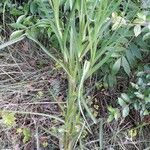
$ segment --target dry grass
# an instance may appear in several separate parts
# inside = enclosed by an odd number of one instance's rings
[[[59,145],[58,141],[57,136],[52,133],[51,129],[55,128],[59,128],[61,124],[55,120],[50,118],[45,115],[49,115],[61,116],[61,105],[65,105],[65,100],[67,85],[66,80],[66,75],[60,69],[56,69],[54,64],[49,60],[49,58],[34,45],[25,40],[14,46],[7,49],[1,53],[0,58],[0,110],[8,110],[14,112],[19,112],[15,115],[16,119],[16,125],[12,128],[7,128],[1,120],[0,127],[0,149],[6,149],[6,148],[15,150],[20,149],[25,150],[40,149],[47,149],[51,150],[58,149]],[[90,96],[96,98],[97,100],[95,104],[99,105],[99,109],[95,110],[99,113],[98,117],[103,117],[103,126],[102,124],[103,139],[102,141],[106,149],[110,149],[112,148],[116,150],[124,149],[125,150],[142,150],[150,146],[149,139],[150,135],[148,126],[143,127],[138,129],[138,136],[131,138],[129,134],[129,130],[135,126],[131,121],[131,119],[127,120],[121,120],[117,122],[109,123],[106,122],[107,113],[106,109],[102,110],[109,104],[114,105],[115,98],[118,94],[115,90],[111,91],[101,91],[101,90],[94,93],[90,93]],[[97,125],[91,124],[90,125],[93,130],[93,134],[85,133],[85,139],[84,149],[98,149],[100,140],[99,139],[99,121]],[[17,129],[26,127],[29,128],[32,134],[32,137],[29,142],[25,143],[22,142],[23,136],[17,133]],[[41,144],[47,141],[49,146],[45,148]],[[96,106],[92,105],[93,109]],[[93,86],[93,82],[91,86]]]
[[[49,62],[49,58],[44,54],[36,47],[27,41],[26,40],[21,42],[16,46],[10,47],[1,53],[0,58],[0,103],[1,101],[0,108],[2,110],[8,110],[14,112],[14,111],[18,112],[16,116],[16,125],[12,128],[6,128],[2,121],[0,127],[1,128],[0,133],[1,137],[0,144],[0,149],[10,148],[11,149],[15,149],[16,146],[22,149],[33,149],[41,146],[40,141],[48,141],[53,146],[57,146],[58,142],[55,138],[48,135],[46,130],[55,126],[59,126],[59,123],[53,119],[51,119],[45,114],[53,114],[57,116],[61,115],[59,105],[64,105],[65,103],[63,99],[64,97],[66,85],[65,80],[65,76],[61,71],[56,69],[52,63],[53,62]],[[30,142],[25,144],[22,143],[22,136],[16,133],[16,129],[20,128],[28,127],[32,132],[32,138]],[[37,115],[33,113],[40,113]],[[36,145],[37,142],[40,145]],[[44,140],[40,140],[43,138]]]

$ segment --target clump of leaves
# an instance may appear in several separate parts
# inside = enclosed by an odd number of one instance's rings
[[[29,128],[25,127],[23,128],[19,128],[17,129],[17,133],[22,135],[23,137],[23,143],[27,143],[31,138],[31,132]]]
[[[31,133],[29,128],[24,128],[22,132],[23,132],[23,143],[24,143],[28,142],[31,138]]]
[[[149,115],[150,113],[150,72],[148,71],[142,71],[137,74],[138,79],[136,84],[132,83],[131,82],[132,87],[133,91],[132,89],[133,92],[130,91],[129,96],[131,100],[130,105],[136,110],[140,111],[141,118],[144,115]]]
[[[142,71],[137,73],[137,82],[135,83],[131,83],[131,87],[129,89],[127,93],[122,93],[120,97],[118,99],[118,103],[121,107],[121,111],[119,112],[117,108],[108,107],[110,108],[108,108],[110,115],[109,113],[109,117],[108,121],[112,121],[113,119],[117,120],[119,117],[117,116],[122,116],[124,118],[128,116],[131,109],[132,111],[133,109],[139,112],[141,117],[141,118],[145,116],[150,114],[150,74],[149,70],[145,70],[147,71]]]
[[[140,35],[142,32],[143,34],[143,39],[144,41],[149,39],[150,37],[150,14],[149,9],[150,1],[146,1],[148,2],[143,2],[142,6],[141,4],[141,8],[142,8],[140,12],[138,12],[136,17],[133,22],[134,26],[135,24],[134,28],[134,32],[136,37]]]
[[[15,2],[17,1],[7,0],[1,0],[0,3],[0,13],[3,14],[3,18],[5,14],[5,17],[7,17],[8,20],[12,19],[11,21],[17,17],[23,14],[24,14],[25,10],[26,12],[28,8],[27,7],[27,3],[21,3],[23,4],[19,3]],[[6,16],[9,15],[8,14],[14,17],[11,18]]]
[[[14,126],[16,122],[14,121],[16,120],[15,115],[14,113],[7,112],[3,112],[1,116],[2,116],[2,121],[5,125],[9,127],[13,127]]]
[[[107,120],[109,122],[111,122],[113,119],[118,120],[118,119],[120,116],[120,112],[118,108],[114,108],[111,106],[108,107],[109,115],[109,116]]]

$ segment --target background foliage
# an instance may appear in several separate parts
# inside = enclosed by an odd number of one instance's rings
[[[0,49],[5,51],[7,47],[19,41],[25,40],[31,43],[37,43],[36,51],[42,50],[50,57],[49,62],[53,65],[53,69],[56,73],[60,72],[65,75],[58,80],[67,80],[63,93],[65,105],[59,105],[61,111],[59,115],[48,114],[51,120],[55,119],[57,125],[50,128],[45,128],[46,132],[55,137],[56,144],[59,149],[96,149],[98,148],[103,149],[108,148],[108,145],[112,145],[112,148],[131,149],[143,149],[149,147],[149,143],[144,145],[134,142],[133,137],[139,140],[144,134],[145,126],[149,125],[149,118],[146,122],[144,117],[149,117],[150,113],[150,84],[149,67],[150,59],[149,55],[150,43],[150,0],[121,0],[117,1],[101,0],[103,1],[95,0],[46,0],[20,1],[2,0],[0,3],[0,18],[1,22],[0,29],[0,36],[1,42]],[[6,112],[4,107],[1,114],[3,125],[11,129],[15,128],[17,124],[17,114],[13,111]],[[50,81],[52,90],[50,95],[56,100],[60,100],[62,96],[58,97],[60,93],[60,81],[53,79]],[[19,127],[17,133],[23,136],[23,144],[27,143],[33,139],[30,133],[31,127]],[[131,147],[126,147],[123,141],[128,138],[131,140]],[[133,126],[123,130],[123,124],[129,125],[133,119]],[[41,91],[37,93],[36,98],[42,98],[45,92]],[[43,69],[45,63],[41,57],[39,68]],[[46,148],[49,144],[47,140],[41,140]],[[95,105],[91,103],[97,103],[96,113],[94,109]],[[138,121],[131,116],[138,116]],[[111,126],[115,127],[117,123],[119,125],[113,130]],[[39,142],[37,139],[37,148],[39,148]],[[121,142],[116,143],[120,138]],[[94,145],[89,145],[90,141]],[[31,114],[38,115],[33,112]],[[96,131],[92,130],[96,127]],[[141,131],[138,130],[140,127]]]

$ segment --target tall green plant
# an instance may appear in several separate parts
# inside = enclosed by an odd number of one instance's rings
[[[67,106],[64,110],[64,118],[65,122],[62,127],[63,131],[60,137],[60,148],[67,150],[71,150],[76,147],[76,145],[82,133],[84,128],[90,130],[89,124],[86,117],[90,117],[95,124],[97,121],[93,115],[88,107],[85,96],[84,97],[85,92],[84,85],[85,81],[90,77],[109,60],[112,55],[124,37],[126,31],[124,29],[121,34],[116,31],[118,30],[113,31],[110,27],[112,23],[111,17],[110,17],[113,12],[117,11],[121,0],[112,0],[114,1],[106,0],[65,0],[67,1],[55,0],[44,1],[36,0],[31,5],[32,13],[34,13],[34,6],[38,5],[42,15],[40,19],[41,20],[37,19],[36,25],[29,26],[22,29],[20,25],[20,30],[13,33],[13,37],[15,37],[15,39],[6,44],[1,46],[0,49],[5,47],[7,44],[9,45],[18,41],[17,37],[23,34],[36,43],[46,53],[56,62],[61,65],[61,66],[68,75],[68,87]],[[55,44],[51,43],[56,49],[60,57],[52,52],[51,49],[47,48],[39,41],[35,32],[39,27],[45,28],[51,40],[51,39],[55,39]],[[23,22],[26,16],[21,16],[17,23]],[[22,35],[20,40],[24,37]],[[120,27],[119,23],[117,28]]]

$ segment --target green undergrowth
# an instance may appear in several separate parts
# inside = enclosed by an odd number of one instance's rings
[[[149,146],[147,141],[145,147],[134,140],[145,139],[145,133],[141,131],[150,124],[144,120],[144,116],[149,117],[149,72],[139,68],[149,66],[150,20],[149,1],[119,0],[115,0],[111,1],[107,0],[65,0],[43,0],[45,1],[37,0],[21,3],[7,0],[0,3],[1,21],[1,43],[0,48],[1,52],[5,52],[9,48],[23,43],[21,49],[26,49],[20,57],[26,59],[26,55],[30,55],[33,59],[30,64],[32,69],[42,70],[51,65],[51,70],[60,74],[55,77],[40,76],[40,72],[33,74],[34,80],[46,82],[48,84],[42,84],[35,88],[43,90],[37,90],[35,100],[45,97],[50,97],[57,103],[57,107],[53,106],[51,111],[47,113],[41,108],[40,110],[32,108],[32,112],[17,110],[11,110],[6,107],[2,107],[2,122],[9,128],[13,128],[17,123],[17,114],[47,117],[51,120],[52,125],[46,126],[46,134],[52,135],[56,147],[63,150],[82,149],[137,149],[146,148]],[[18,131],[23,138],[23,144],[32,141],[32,135],[29,133],[32,126],[28,127],[19,128]],[[99,104],[97,111],[102,110],[98,117],[91,104],[96,97]],[[34,128],[35,136],[38,137],[38,123],[34,118]],[[136,119],[128,117],[132,114],[139,117],[140,124],[135,123]],[[3,69],[2,70],[9,78],[16,79]],[[46,138],[43,142],[44,147],[48,147],[49,143]],[[123,85],[120,91],[116,88],[120,81]],[[41,139],[36,138],[37,149],[39,149],[39,145]],[[34,94],[32,82],[28,86]],[[36,51],[37,55],[32,57],[34,54],[30,50]],[[124,84],[124,79],[128,79],[128,84]],[[137,71],[137,84],[134,75]],[[37,62],[36,59],[41,56],[41,60]],[[45,93],[43,87],[49,90]],[[114,100],[113,96],[117,97],[118,101]],[[47,54],[46,60],[42,55]],[[130,113],[135,109],[136,113]],[[23,74],[24,71],[18,67]],[[15,60],[20,58],[15,56]],[[140,123],[143,118],[143,124]],[[22,42],[26,41],[26,45]],[[26,63],[30,60],[29,58]]]

